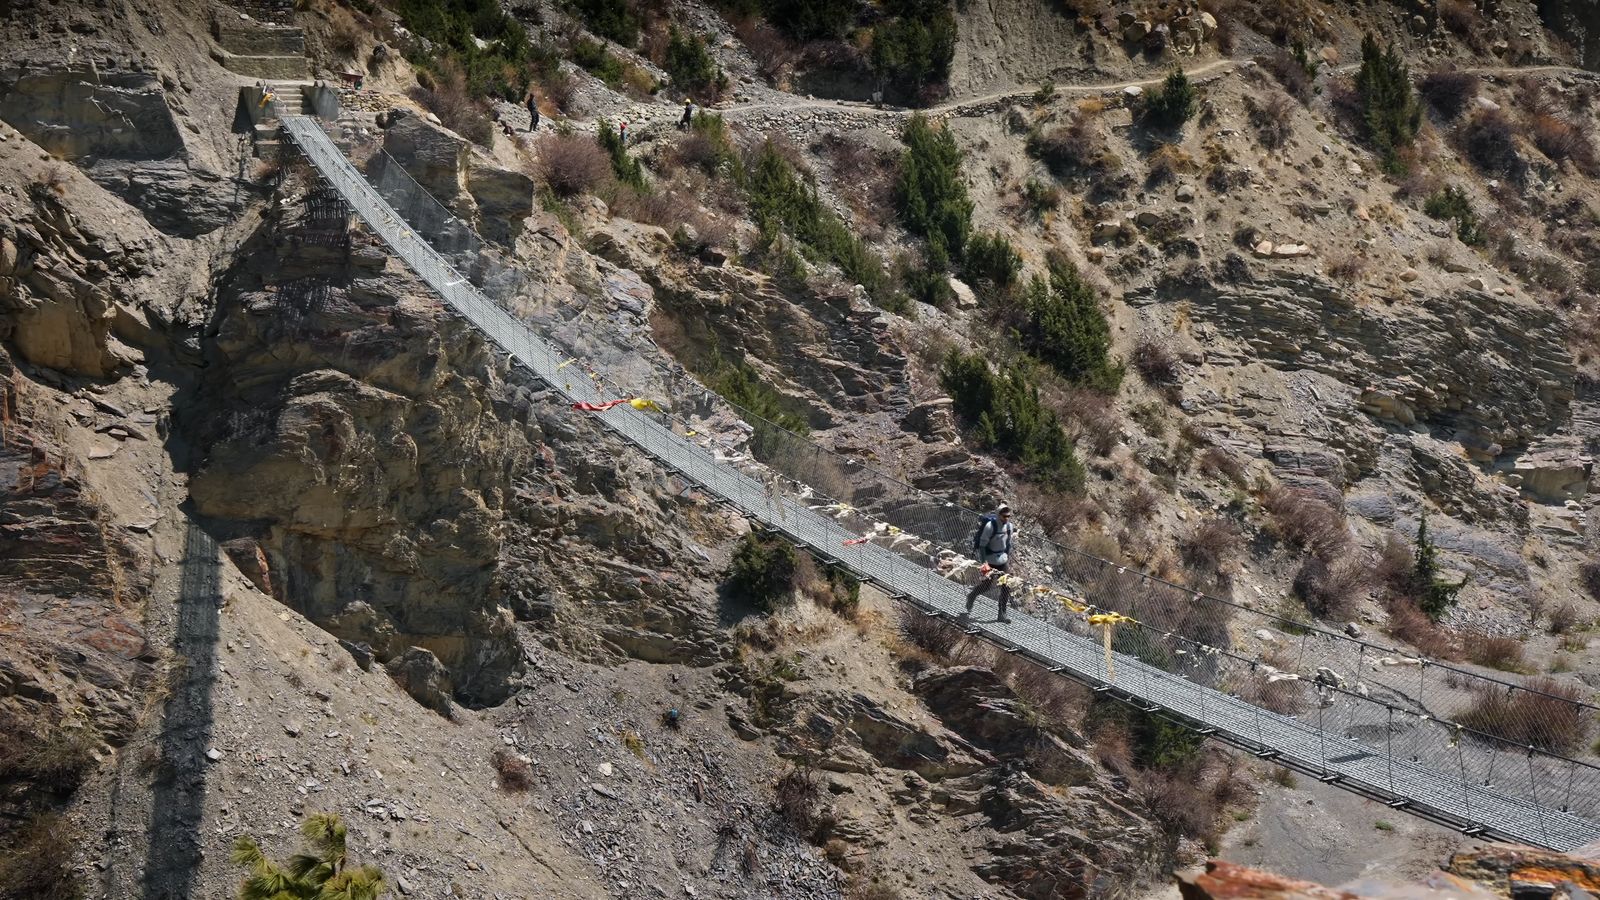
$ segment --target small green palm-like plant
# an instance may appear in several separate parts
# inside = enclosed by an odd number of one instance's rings
[[[284,866],[268,858],[255,840],[245,835],[235,842],[231,856],[233,862],[251,870],[239,887],[239,900],[376,900],[385,887],[381,871],[371,866],[347,867],[346,826],[336,814],[322,813],[310,817],[301,828],[309,852],[294,854]]]

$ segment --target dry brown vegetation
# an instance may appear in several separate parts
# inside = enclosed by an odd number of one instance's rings
[[[1216,575],[1226,570],[1243,547],[1243,540],[1237,525],[1228,519],[1217,517],[1212,517],[1199,522],[1180,542],[1180,552],[1184,563],[1200,574]]]
[[[794,766],[779,777],[774,786],[775,808],[782,819],[793,827],[798,834],[808,837],[816,830],[818,822],[818,807],[821,794],[818,782],[811,768],[802,766]]]
[[[1354,618],[1361,602],[1371,593],[1371,561],[1363,553],[1347,553],[1330,560],[1314,555],[1305,558],[1293,582],[1293,590],[1315,617],[1332,621],[1348,621]]]
[[[1463,636],[1463,643],[1471,660],[1477,664],[1508,672],[1524,672],[1525,665],[1523,645],[1518,639],[1505,636],[1495,636],[1480,634],[1469,634]]]
[[[1328,277],[1347,284],[1353,284],[1359,282],[1364,276],[1366,272],[1366,262],[1364,254],[1349,252],[1331,258],[1327,268]]]
[[[1058,176],[1067,176],[1088,170],[1106,172],[1120,168],[1120,161],[1110,150],[1093,117],[1079,112],[1065,125],[1030,135],[1028,142],[1029,152],[1042,161]]]
[[[1194,160],[1178,143],[1161,143],[1147,157],[1148,171],[1146,182],[1147,187],[1153,187],[1175,180],[1179,175],[1193,172],[1196,168]]]
[[[488,145],[492,139],[493,129],[486,104],[470,91],[465,73],[453,59],[443,58],[439,62],[436,74],[419,73],[419,84],[407,92],[410,97],[434,113],[445,126],[477,144]]]
[[[1274,77],[1287,93],[1302,103],[1308,103],[1314,95],[1314,79],[1302,64],[1288,51],[1280,48],[1266,57],[1262,62],[1262,67]]]
[[[1144,381],[1154,386],[1164,386],[1176,383],[1179,373],[1179,359],[1168,342],[1152,335],[1141,335],[1135,345],[1132,357],[1132,362]]]
[[[1274,487],[1265,493],[1261,501],[1262,508],[1268,514],[1273,532],[1282,540],[1310,553],[1327,558],[1347,544],[1349,537],[1343,514],[1329,504],[1307,492],[1296,488]]]
[[[1458,658],[1460,651],[1454,636],[1436,624],[1408,597],[1390,597],[1386,605],[1389,615],[1387,630],[1390,635],[1414,647],[1421,656],[1433,659],[1450,660]]]
[[[594,191],[612,178],[610,161],[605,151],[589,136],[573,133],[548,133],[540,138],[538,145],[539,172],[544,181],[557,196],[567,198]]]
[[[1475,74],[1448,69],[1434,70],[1424,77],[1420,85],[1421,97],[1447,121],[1453,121],[1459,117],[1478,94],[1481,80]]]
[[[499,786],[503,791],[519,793],[525,792],[533,786],[534,774],[530,763],[507,748],[498,748],[492,756],[492,765],[496,772]]]
[[[1593,599],[1600,601],[1600,556],[1580,564],[1580,582]]]
[[[1244,98],[1249,121],[1256,130],[1258,139],[1263,146],[1272,149],[1280,148],[1287,140],[1291,132],[1291,124],[1294,108],[1293,102],[1283,93],[1274,93],[1262,102],[1249,95]]]
[[[3,896],[20,900],[76,900],[83,896],[78,874],[74,866],[73,853],[78,842],[66,820],[55,814],[40,814],[22,823],[7,835],[7,846],[0,850],[0,886],[4,892]]]
[[[1581,748],[1587,735],[1585,710],[1573,703],[1583,698],[1582,690],[1549,677],[1540,677],[1525,681],[1526,690],[1490,686],[1478,691],[1471,705],[1457,716],[1456,720],[1467,727],[1504,740],[1519,747],[1531,746],[1560,754]]]

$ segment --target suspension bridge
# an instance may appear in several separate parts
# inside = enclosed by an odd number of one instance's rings
[[[1600,840],[1600,770],[1591,745],[1600,708],[1549,689],[1548,683],[1522,684],[1417,657],[1400,650],[1163,581],[1024,532],[1018,537],[1017,554],[1042,592],[1003,622],[994,621],[994,603],[982,598],[972,620],[959,620],[968,586],[950,577],[949,564],[970,537],[977,514],[735,408],[754,429],[743,454],[704,445],[681,418],[624,404],[596,418],[675,475],[931,617],[939,617],[1095,691],[1341,788],[1475,835],[1568,851]],[[602,373],[564,371],[579,355],[508,312],[506,301],[530,282],[386,156],[369,160],[365,177],[313,117],[285,116],[283,132],[324,181],[451,308],[524,369],[571,402],[597,402],[621,396]],[[1098,610],[1128,615],[1113,636],[1050,600],[1045,588],[1081,598]],[[873,529],[918,537],[914,542],[859,540]],[[677,407],[730,408],[721,398],[707,397]],[[1251,652],[1235,645],[1241,633],[1268,649]]]

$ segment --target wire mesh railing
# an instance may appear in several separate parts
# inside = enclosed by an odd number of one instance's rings
[[[1037,532],[1022,532],[1015,553],[1026,574],[1011,623],[982,621],[994,603],[982,599],[973,630],[1060,671],[1153,705],[1200,729],[1359,791],[1370,793],[1463,828],[1564,849],[1600,838],[1600,770],[1585,755],[1595,707],[1207,595],[1059,545]],[[972,573],[962,560],[978,514],[847,455],[839,454],[723,401],[653,346],[643,320],[545,296],[546,284],[483,240],[380,150],[370,154],[363,177],[312,120],[291,117],[285,128],[314,165],[383,239],[454,308],[515,359],[575,403],[639,396],[671,398],[670,410],[650,414],[625,405],[601,415],[602,420],[669,468],[767,524],[934,614],[960,613]],[[1059,601],[1063,595],[1131,618],[1114,629],[1111,654],[1101,646],[1104,630]],[[1273,650],[1257,656],[1236,647],[1233,635],[1262,633]]]

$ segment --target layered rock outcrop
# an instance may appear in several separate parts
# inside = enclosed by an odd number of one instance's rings
[[[10,356],[0,348],[0,726],[8,732],[0,758],[0,811],[9,821],[25,818],[31,806],[54,794],[71,793],[104,744],[124,744],[139,722],[141,683],[154,657],[141,625],[142,609],[152,578],[152,561],[135,535],[112,520],[101,499],[60,440],[59,408],[18,370]],[[37,747],[49,743],[49,753],[36,754]]]
[[[1528,444],[1567,422],[1576,371],[1559,318],[1549,310],[1507,297],[1463,289],[1450,296],[1430,296],[1400,308],[1381,308],[1362,303],[1318,276],[1280,272],[1268,280],[1212,285],[1178,293],[1152,288],[1129,291],[1125,299],[1136,306],[1187,301],[1197,320],[1207,322],[1253,357],[1283,369],[1307,369],[1326,374],[1359,390],[1361,408],[1374,418],[1403,425],[1424,424],[1455,429],[1466,440],[1488,449],[1491,457]]]
[[[141,315],[131,282],[148,270],[153,243],[136,237],[98,234],[75,218],[54,186],[43,181],[29,186],[30,215],[15,221],[0,221],[0,337],[11,341],[26,361],[60,371],[100,377],[138,360],[140,355],[113,335],[119,316],[131,323]]]
[[[92,179],[141,210],[152,224],[169,234],[191,238],[217,229],[238,215],[247,199],[237,188],[230,190],[224,175],[194,162],[177,111],[183,102],[156,73],[139,69],[102,68],[91,63],[40,58],[0,71],[0,118],[53,155],[81,166]]]

